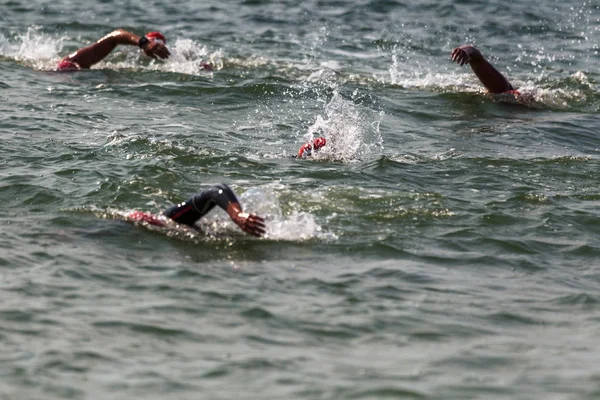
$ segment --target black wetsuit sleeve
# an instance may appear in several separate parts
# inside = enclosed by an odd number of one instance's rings
[[[230,203],[239,203],[232,190],[226,184],[218,184],[193,196],[184,203],[177,204],[172,206],[165,211],[164,215],[174,220],[175,222],[193,227],[196,222],[210,211],[217,205],[226,211]]]

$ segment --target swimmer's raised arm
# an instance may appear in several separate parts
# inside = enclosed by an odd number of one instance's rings
[[[170,53],[167,47],[165,46],[166,40],[163,35],[157,32],[153,32],[149,33],[144,36],[140,36],[122,29],[117,29],[100,39],[95,43],[80,49],[62,59],[60,63],[73,63],[80,68],[86,69],[99,62],[114,50],[117,45],[126,45],[139,46],[149,57],[165,59],[169,57]]]
[[[164,215],[178,223],[194,227],[196,222],[210,211],[216,206],[218,206],[227,212],[231,219],[235,223],[245,232],[254,236],[263,236],[265,233],[264,219],[254,214],[249,214],[244,212],[238,200],[232,190],[226,184],[218,184],[193,196],[184,203],[177,204],[164,211]]]
[[[463,45],[452,50],[451,57],[452,61],[462,66],[465,64],[469,64],[476,75],[489,92],[496,94],[514,90],[513,86],[508,81],[493,65],[489,63],[477,49],[471,45]]]

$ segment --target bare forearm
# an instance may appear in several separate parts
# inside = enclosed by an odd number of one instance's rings
[[[134,34],[121,29],[119,29],[110,33],[91,45],[84,47],[64,58],[77,64],[82,68],[89,68],[103,59],[114,50],[116,46],[121,44],[126,45],[138,45],[140,36]]]
[[[486,60],[482,59],[475,62],[471,62],[470,65],[473,71],[482,83],[490,93],[502,93],[513,89],[512,85],[508,81],[495,67]]]
[[[242,208],[240,204],[236,202],[231,202],[226,209],[226,211],[230,217],[231,219],[235,221],[239,214],[243,212]]]
[[[227,212],[232,220],[245,232],[254,236],[259,237],[265,235],[266,231],[263,218],[254,214],[250,214],[243,212],[242,208],[238,202],[231,202],[227,208]]]
[[[466,64],[469,64],[476,75],[489,92],[494,93],[502,93],[510,90],[514,90],[512,86],[502,74],[492,66],[474,46],[470,45],[464,45],[453,49],[451,56],[452,61],[462,66]]]
[[[117,29],[104,37],[99,41],[106,39],[114,38],[116,40],[116,44],[128,45],[132,45],[137,46],[141,37],[125,30],[121,29]]]

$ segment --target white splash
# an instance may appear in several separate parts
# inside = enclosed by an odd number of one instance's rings
[[[115,50],[115,54],[119,52],[125,55],[125,59],[114,62],[114,56],[110,55],[103,61],[92,67],[95,69],[129,69],[136,68],[156,71],[171,72],[192,75],[201,75],[212,72],[204,68],[203,64],[210,64],[214,71],[223,67],[223,55],[221,50],[210,52],[207,47],[193,40],[184,38],[166,42],[172,56],[165,60],[153,60],[147,63],[148,60],[146,56],[136,48],[128,46],[121,46]]]
[[[451,91],[482,92],[483,90],[481,85],[471,72],[469,67],[468,72],[458,66],[451,72],[434,72],[426,65],[419,61],[417,57],[409,55],[404,55],[405,59],[404,61],[399,60],[398,49],[396,46],[392,51],[391,56],[392,62],[388,70],[391,84],[403,87],[409,89],[421,89],[435,91]]]
[[[60,58],[60,54],[63,47],[64,38],[58,38],[45,34],[41,31],[41,27],[33,26],[35,27],[29,27],[25,33],[21,35],[16,35],[13,41],[0,35],[0,55],[23,63],[36,69],[45,70],[52,70],[56,68],[56,63]]]
[[[537,108],[543,108],[548,107],[558,109],[568,109],[578,102],[584,102],[587,97],[583,90],[575,88],[547,88],[541,87],[530,81],[526,82],[513,81],[520,94],[515,96],[509,94],[489,95],[496,101],[513,103],[517,103],[528,107]]]
[[[328,143],[317,153],[313,155],[313,159],[330,160],[345,162],[358,161],[367,158],[372,154],[381,152],[383,143],[379,127],[383,113],[379,113],[356,104],[349,100],[345,100],[336,90],[331,100],[325,106],[325,117],[319,115],[313,124],[303,136],[304,141],[308,141],[320,136],[324,136]]]
[[[267,231],[265,239],[287,241],[304,241],[316,238],[334,239],[336,235],[324,232],[311,213],[300,211],[293,211],[284,215],[278,199],[275,193],[267,188],[252,188],[238,196],[245,212],[254,213],[264,218]],[[224,211],[220,210],[216,212],[212,212],[199,222],[199,227],[207,234],[213,236],[222,236],[225,232],[232,231],[239,232],[239,228],[231,221]]]
[[[192,75],[196,75],[202,73],[210,72],[202,66],[204,63],[212,65],[215,70],[223,68],[223,52],[219,50],[211,52],[207,47],[197,42],[190,39],[177,39],[170,48],[171,54],[170,58],[162,64],[160,69],[166,71]]]

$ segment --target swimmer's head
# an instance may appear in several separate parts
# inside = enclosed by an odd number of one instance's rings
[[[163,35],[159,32],[149,32],[144,36],[150,40],[153,40],[162,44],[166,44],[166,40],[167,41],[164,35]]]
[[[209,71],[209,72],[214,70],[214,65],[208,62],[200,62],[199,66],[200,68],[201,69],[205,71]]]
[[[80,69],[79,65],[71,61],[65,60],[63,60],[58,64],[57,69],[58,71],[63,72],[77,71]]]
[[[297,158],[304,158],[312,156],[313,151],[316,152],[324,146],[326,145],[326,139],[323,137],[319,137],[313,140],[312,140],[305,144],[300,147],[297,154]]]

